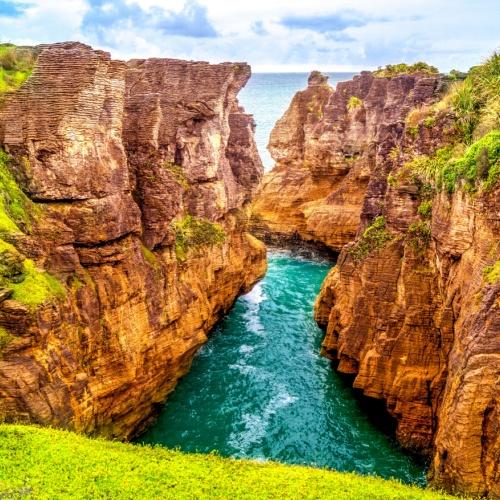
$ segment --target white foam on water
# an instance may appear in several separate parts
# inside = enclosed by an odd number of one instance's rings
[[[242,297],[246,307],[246,311],[243,315],[247,329],[251,332],[261,336],[264,332],[264,328],[260,320],[259,314],[260,310],[260,304],[267,299],[267,297],[262,287],[262,283],[258,283],[251,291]]]
[[[288,393],[285,384],[277,384],[274,388],[276,393],[269,401],[261,413],[247,413],[242,416],[242,420],[245,426],[244,430],[240,432],[233,431],[229,437],[228,444],[237,450],[238,453],[244,455],[250,452],[250,448],[254,445],[261,442],[266,436],[271,417],[281,409],[293,404],[298,398]]]
[[[255,348],[252,346],[244,344],[242,344],[239,348],[239,352],[242,354],[251,354],[254,350]]]

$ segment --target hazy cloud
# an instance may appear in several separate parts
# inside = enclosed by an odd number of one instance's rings
[[[288,16],[281,18],[280,23],[284,26],[293,29],[306,29],[322,33],[326,33],[342,31],[351,27],[360,27],[366,25],[370,19],[355,11],[350,10],[326,15],[302,16]]]

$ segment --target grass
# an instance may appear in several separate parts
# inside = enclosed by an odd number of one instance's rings
[[[116,499],[207,499],[211,498],[232,499],[368,499],[448,499],[455,498],[439,492],[401,484],[396,481],[348,473],[342,473],[306,467],[228,459],[212,454],[184,454],[178,451],[92,439],[64,431],[17,425],[0,425],[0,498],[10,498],[67,499],[111,498]]]
[[[348,101],[347,106],[348,110],[351,110],[356,109],[362,106],[363,105],[363,101],[359,98],[355,96],[351,96]]]
[[[438,69],[424,62],[416,62],[416,63],[409,65],[405,63],[401,63],[393,65],[388,65],[383,68],[379,67],[376,71],[373,71],[373,75],[380,78],[385,77],[394,77],[403,74],[414,74],[419,73],[434,74],[438,74]]]
[[[33,53],[30,49],[19,48],[11,44],[0,44],[0,95],[16,91],[27,79],[31,75],[34,65],[35,60]]]
[[[500,281],[500,260],[497,260],[494,264],[485,267],[483,271],[483,275],[486,282],[490,284],[494,284]]]
[[[211,222],[205,219],[197,218],[187,214],[183,219],[179,220],[174,223],[175,237],[175,250],[178,261],[184,261],[187,256],[188,250],[193,247],[200,247],[218,244],[222,243],[226,237],[224,230],[219,224]]]
[[[377,216],[370,226],[366,228],[362,235],[349,250],[349,252],[355,261],[361,261],[374,251],[383,247],[388,241],[392,240],[392,236],[386,229],[386,224],[384,216]]]

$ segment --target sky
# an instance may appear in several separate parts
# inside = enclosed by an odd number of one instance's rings
[[[466,70],[471,66],[479,63],[500,46],[500,4],[498,0],[399,0],[166,0],[70,0],[0,0],[0,41],[26,45],[71,40],[77,40],[110,52],[117,59],[153,57],[167,57],[214,62],[231,61],[248,61],[255,72],[308,71],[315,69],[326,71],[357,71],[402,62],[410,63],[423,60],[446,72],[452,69]]]

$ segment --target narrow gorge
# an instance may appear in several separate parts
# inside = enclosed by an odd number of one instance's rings
[[[428,459],[430,484],[450,492],[500,497],[500,267],[500,146],[497,54],[465,75],[444,76],[426,64],[390,66],[330,86],[326,76],[315,70],[270,134],[269,150],[276,164],[266,175],[254,140],[255,123],[237,99],[252,74],[247,63],[209,63],[156,58],[121,61],[77,41],[18,48],[27,62],[24,78],[0,98],[0,422],[40,424],[118,440],[140,440],[208,452],[217,439],[223,454],[320,466],[422,482],[422,469],[406,452]],[[397,444],[379,432],[354,401],[369,402],[372,414],[394,425]],[[336,262],[301,259],[275,249],[335,256]],[[467,89],[475,89],[474,110],[461,108]],[[214,336],[196,359],[193,370],[168,399],[213,331]],[[265,320],[255,314],[268,293]],[[176,436],[162,434],[176,428]]]
[[[308,88],[298,93],[272,132],[269,147],[277,166],[265,176],[253,205],[252,224],[256,235],[274,244],[298,246],[312,244],[340,252],[338,262],[326,278],[315,305],[315,319],[326,331],[322,352],[336,362],[336,370],[353,377],[353,386],[369,397],[384,401],[389,414],[397,420],[397,439],[406,448],[431,457],[430,481],[449,490],[496,497],[500,494],[499,457],[500,308],[498,270],[500,251],[499,159],[500,137],[498,130],[498,55],[494,55],[488,62],[472,71],[465,81],[454,82],[428,67],[365,72],[332,88],[318,71],[310,75]],[[457,102],[468,87],[485,85],[483,100],[474,117],[462,116]]]

